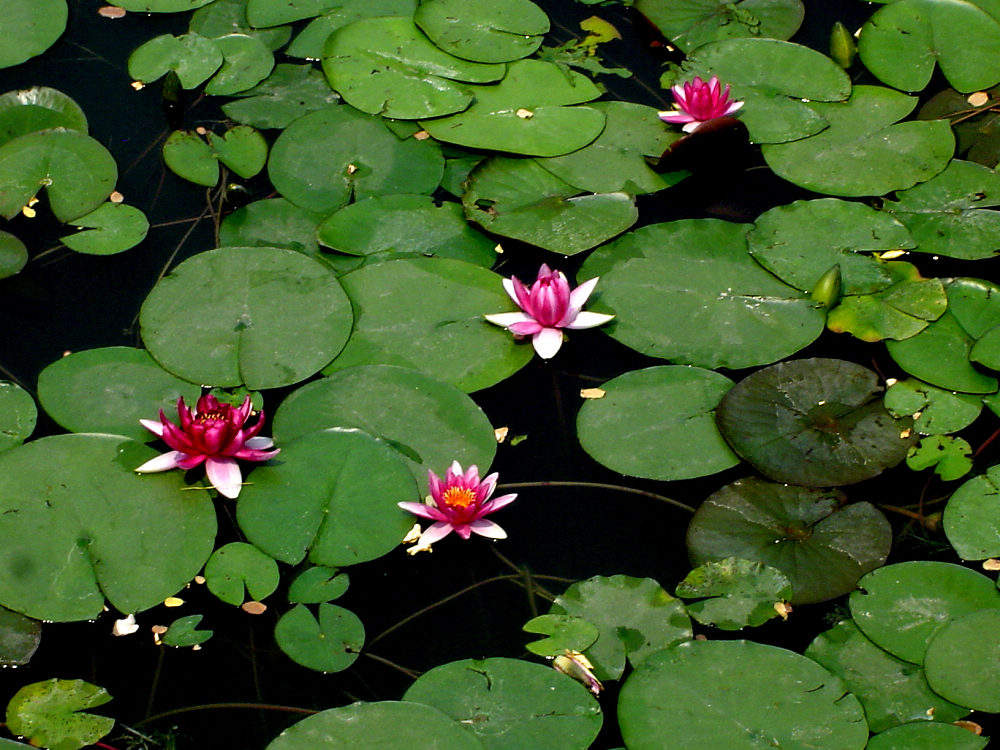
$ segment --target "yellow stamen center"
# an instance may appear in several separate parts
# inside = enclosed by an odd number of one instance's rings
[[[211,411],[203,413],[198,413],[196,416],[196,421],[202,422],[211,420],[216,421],[225,421],[226,417],[219,411]]]
[[[465,508],[476,501],[475,493],[471,489],[452,486],[447,488],[442,495],[442,500],[444,504],[451,508]]]

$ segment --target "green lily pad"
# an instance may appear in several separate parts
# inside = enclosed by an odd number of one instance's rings
[[[42,622],[4,608],[0,608],[0,668],[23,665],[29,663],[40,643],[42,631]]]
[[[416,703],[383,701],[372,703],[361,702],[320,712],[297,723],[287,729],[267,746],[266,750],[317,750],[318,743],[343,750],[410,750],[417,747],[434,746],[435,750],[483,750],[483,746],[472,733],[435,708]]]
[[[748,226],[710,219],[676,221],[644,226],[596,250],[578,272],[580,278],[602,277],[591,310],[614,313],[618,316],[601,330],[628,346],[648,355],[709,368],[745,368],[779,360],[810,344],[823,330],[825,315],[804,295],[774,278],[748,255],[745,236]],[[705,330],[726,330],[725,338],[703,336]]]
[[[261,39],[246,34],[234,33],[212,39],[224,57],[221,66],[205,87],[205,94],[228,96],[251,89],[269,76],[275,65],[273,54]]]
[[[868,740],[868,730],[861,704],[846,691],[842,682],[818,664],[792,651],[746,641],[690,641],[655,653],[624,682],[619,701],[619,724],[628,750],[732,750],[770,745],[797,750],[863,750]]]
[[[472,101],[472,94],[462,83],[483,83],[497,81],[504,77],[505,66],[472,62],[453,56],[431,43],[410,18],[395,16],[362,19],[334,31],[325,43],[322,61],[324,72],[330,84],[348,103],[364,112],[398,119],[415,119],[452,114],[466,109]]]
[[[112,699],[105,689],[81,680],[62,680],[53,678],[45,681],[33,683],[20,688],[7,705],[6,719],[8,728],[13,734],[29,738],[32,745],[55,750],[74,750],[95,743],[111,731],[115,723],[112,718],[86,713],[85,709],[95,708],[108,702]]]
[[[267,158],[267,144],[261,133],[253,128],[245,125],[240,125],[229,129],[220,136],[213,132],[208,132],[208,142],[214,156],[238,176],[247,179],[256,175],[263,169]]]
[[[822,133],[790,143],[764,144],[762,152],[769,167],[779,176],[809,190],[839,196],[860,196],[879,195],[913,186],[934,176],[946,167],[954,152],[954,137],[948,123],[943,121],[920,121],[896,122],[911,112],[918,100],[887,88],[869,86],[855,86],[848,101],[839,103],[811,102],[805,105],[830,124]]]
[[[163,159],[167,166],[180,177],[196,184],[211,187],[215,186],[219,181],[220,171],[219,163],[213,155],[212,150],[202,137],[197,132],[177,130],[171,133],[163,144]]]
[[[338,598],[346,592],[349,586],[349,575],[336,569],[322,566],[313,566],[307,568],[295,577],[289,586],[288,593],[288,599],[290,603],[300,603],[307,604],[328,602]]]
[[[313,431],[333,427],[358,428],[385,441],[404,458],[420,487],[425,487],[428,469],[439,473],[455,459],[463,466],[477,465],[485,469],[492,464],[496,451],[496,440],[490,421],[474,401],[454,385],[409,368],[387,365],[370,365],[345,369],[299,388],[282,402],[274,417],[273,429],[276,439],[283,444]]]
[[[906,225],[916,242],[919,252],[971,260],[993,257],[1000,252],[1000,213],[989,208],[1000,206],[1000,175],[984,166],[970,162],[955,160],[941,173],[927,181],[907,190],[898,192],[894,201],[886,201],[882,207]]]
[[[734,384],[727,377],[709,370],[678,366],[648,368],[626,373],[601,385],[606,394],[602,398],[585,401],[577,416],[577,433],[582,448],[598,462],[623,475],[671,481],[714,474],[736,465],[740,459],[730,449],[715,425],[715,409],[719,401]]]
[[[183,397],[188,404],[193,404],[201,394],[199,386],[180,379],[162,369],[145,351],[126,347],[108,347],[77,352],[55,361],[43,370],[38,379],[38,397],[47,414],[61,426],[72,432],[93,432],[119,434],[145,443],[158,438],[139,423],[139,419],[155,419],[161,409],[175,422],[177,400]]]
[[[865,750],[982,750],[989,744],[989,738],[978,736],[964,727],[938,723],[920,722],[922,723],[911,723],[893,728],[872,737]]]
[[[851,620],[844,620],[815,638],[805,651],[805,655],[823,666],[842,679],[848,690],[862,703],[871,732],[880,732],[908,722],[951,722],[961,719],[969,713],[968,709],[946,701],[929,688],[923,669],[897,658],[869,641]]]
[[[27,249],[23,242],[10,233],[0,231],[0,280],[17,274],[26,264],[29,258]]]
[[[589,78],[573,71],[566,71],[553,63],[537,60],[519,60],[508,65],[506,74],[501,82],[487,86],[468,86],[472,104],[453,116],[422,119],[433,115],[422,115],[420,125],[438,140],[470,148],[487,149],[534,156],[558,156],[579,149],[595,140],[606,126],[602,111],[589,107],[570,106],[593,100],[603,93]]]
[[[198,630],[197,628],[204,616],[197,614],[178,618],[169,625],[167,631],[162,635],[161,639],[164,644],[171,647],[192,647],[208,641],[213,635],[215,631],[207,630]]]
[[[697,510],[688,528],[686,542],[690,558],[695,565],[735,557],[762,562],[781,571],[791,582],[795,604],[824,601],[851,591],[863,574],[883,564],[891,546],[892,534],[890,525],[881,512],[865,501],[844,506],[845,497],[835,490],[820,490],[773,483],[748,477],[729,484],[709,497]]]
[[[462,199],[467,218],[493,233],[519,240],[566,255],[572,255],[594,247],[629,228],[639,218],[634,198],[626,193],[581,194],[581,190],[564,182],[533,160],[492,157],[479,164],[469,176]]]
[[[356,312],[354,329],[344,351],[322,371],[327,374],[362,364],[393,364],[419,370],[468,392],[488,387],[508,377],[525,365],[534,355],[530,345],[518,345],[507,331],[484,321],[484,314],[511,310],[513,304],[503,290],[500,277],[486,269],[460,261],[442,258],[415,258],[393,260],[363,267],[344,276],[342,281]],[[414,290],[420,290],[420,305],[415,308],[411,295]]]
[[[0,214],[8,219],[12,218],[44,187],[50,207],[57,220],[65,223],[89,213],[105,201],[114,189],[117,176],[117,165],[108,150],[96,140],[81,132],[56,128],[20,136],[0,146]]]
[[[537,50],[550,27],[548,15],[530,0],[431,0],[421,4],[414,16],[414,21],[436,46],[453,55],[464,59],[486,63],[503,63],[526,57]]]
[[[992,580],[970,569],[948,563],[933,561],[912,561],[887,566],[871,572],[859,581],[858,590],[852,593],[849,600],[852,617],[864,634],[877,645],[905,661],[922,664],[928,645],[945,624],[966,614],[980,610],[1000,608],[1000,594]]]
[[[955,0],[899,0],[879,9],[862,28],[859,38],[858,51],[864,64],[875,76],[888,85],[907,91],[920,91],[928,84],[937,63],[945,77],[960,92],[970,92],[990,87],[1000,82],[1000,23],[986,11],[972,3]]]
[[[507,658],[456,661],[436,667],[422,674],[404,694],[404,700],[435,707],[472,732],[487,750],[584,750],[591,746],[601,727],[603,718],[597,700],[583,687],[550,668],[538,664]]]
[[[975,395],[958,393],[936,387],[912,378],[894,383],[885,391],[884,404],[887,410],[896,417],[911,416],[914,420],[914,429],[922,435],[943,435],[956,432],[971,424],[981,413],[983,404],[981,398]]]
[[[270,27],[314,17],[340,4],[343,0],[246,0],[246,15],[249,23],[256,27]]]
[[[692,52],[679,69],[665,75],[660,81],[664,88],[689,80],[696,75],[707,81],[713,75],[731,86],[731,98],[746,103],[739,113],[739,118],[747,127],[751,138],[755,143],[770,144],[798,140],[817,133],[827,127],[826,115],[809,102],[837,102],[847,99],[851,92],[851,82],[846,73],[827,56],[806,47],[774,39],[740,38],[707,43]]]
[[[616,575],[611,577],[599,576],[574,583],[553,602],[550,614],[578,616],[598,627],[600,634],[596,642],[585,651],[594,668],[594,674],[601,680],[620,679],[627,661],[636,668],[653,653],[692,637],[690,621],[680,600],[672,597],[653,579]]]
[[[360,256],[429,256],[453,258],[488,267],[496,260],[495,242],[485,235],[476,231],[465,220],[461,205],[453,202],[435,202],[429,196],[399,194],[368,198],[346,206],[327,217],[317,228],[319,242],[342,253]]]
[[[255,390],[296,383],[315,373],[341,350],[350,332],[353,317],[350,304],[340,284],[325,265],[294,251],[263,247],[221,248],[196,255],[179,265],[153,288],[140,309],[141,335],[152,356],[167,370],[191,382],[225,387],[243,385]]]
[[[918,471],[933,468],[935,473],[944,481],[954,481],[967,474],[972,468],[972,448],[966,440],[950,435],[935,435],[922,438],[916,446],[912,446],[907,453],[906,464],[911,470]]]
[[[95,255],[112,255],[130,249],[144,240],[149,228],[149,223],[144,213],[137,208],[123,203],[117,204],[106,201],[93,211],[75,219],[73,223],[82,231],[62,237],[61,241],[68,247],[77,252]]]
[[[156,454],[150,448],[116,435],[72,435],[50,436],[0,453],[0,495],[3,499],[0,535],[6,541],[0,556],[0,604],[38,619],[61,621],[92,619],[102,612],[105,598],[121,612],[135,612],[155,606],[184,586],[197,573],[211,552],[216,530],[215,515],[207,492],[185,485],[182,471],[140,476],[133,471]]]
[[[779,615],[776,606],[792,598],[792,587],[788,578],[779,570],[760,562],[731,557],[723,560],[704,563],[690,572],[674,591],[679,598],[697,600],[685,604],[689,615],[699,622],[727,630],[739,630],[745,627],[756,627]]]
[[[1000,161],[1000,130],[991,110],[996,105],[1000,88],[992,87],[984,92],[988,96],[987,101],[973,105],[969,102],[970,95],[960,93],[949,87],[940,91],[924,103],[918,113],[918,118],[930,120],[946,118],[952,121],[952,125],[957,141],[956,156],[994,169]]]
[[[363,624],[353,612],[336,605],[321,603],[318,609],[318,618],[302,603],[280,617],[275,627],[275,640],[282,651],[297,663],[309,668],[326,673],[343,671],[352,665],[357,658],[364,644],[365,633]],[[268,747],[273,748],[285,746],[272,742]],[[315,743],[316,736],[311,735]]]
[[[596,626],[582,618],[568,615],[547,614],[532,618],[522,628],[525,632],[543,634],[548,637],[526,644],[525,648],[536,655],[552,657],[571,651],[581,652],[590,647],[599,637],[600,631]]]
[[[17,65],[43,52],[56,42],[66,28],[68,13],[67,0],[39,0],[26,3],[19,0],[0,0],[0,41],[0,69]]]
[[[1000,610],[992,607],[976,612],[968,613],[946,622],[930,641],[925,655],[924,664],[928,681],[933,690],[948,700],[976,710],[992,713],[1000,712]]]
[[[842,277],[842,293],[846,295],[869,294],[885,289],[895,282],[894,275],[886,265],[865,254],[904,248],[914,248],[915,244],[906,228],[898,221],[863,204],[832,199],[821,199],[797,202],[771,209],[760,216],[747,236],[750,253],[759,263],[786,283],[803,291],[811,291],[826,270],[835,265],[840,265]]]
[[[310,112],[323,109],[339,101],[339,96],[330,89],[322,73],[310,65],[278,64],[266,79],[251,89],[235,94],[242,98],[222,104],[223,113],[232,120],[258,128],[285,128],[294,120]]]
[[[993,370],[1000,370],[1000,324],[985,333],[975,343],[969,353],[969,360]]]
[[[346,106],[332,106],[300,117],[281,134],[272,146],[268,172],[274,187],[286,198],[302,208],[326,215],[355,200],[373,196],[400,193],[431,194],[440,182],[444,161],[439,146],[431,141],[400,140],[381,123]]]
[[[949,499],[943,515],[943,527],[948,540],[963,560],[981,560],[1000,555],[1000,514],[997,509],[1000,504],[1000,466],[991,466],[984,474],[971,478],[960,486]]]
[[[34,400],[29,393],[19,386],[9,381],[0,381],[0,452],[21,445],[31,434],[34,430],[37,418],[37,408]]]
[[[205,566],[204,573],[207,587],[219,599],[234,606],[241,606],[245,600],[244,593],[248,594],[253,600],[261,601],[275,591],[279,582],[279,570],[275,561],[251,544],[240,542],[232,542],[215,550]]]
[[[266,554],[282,562],[295,565],[307,557],[315,565],[335,567],[376,559],[398,546],[412,523],[412,518],[396,506],[399,501],[418,501],[419,496],[414,480],[402,459],[388,445],[360,431],[335,428],[313,432],[293,441],[282,443],[280,460],[255,468],[250,486],[244,488],[237,506],[237,520],[247,539]]]
[[[43,86],[37,86],[26,89],[11,91],[0,96],[0,145],[16,137],[30,133],[55,128],[63,128],[88,133],[87,119],[82,109],[72,98],[58,90]]]
[[[219,230],[219,246],[254,246],[277,247],[295,250],[314,257],[325,262],[326,256],[320,249],[316,237],[316,229],[323,216],[298,207],[284,198],[256,200],[223,217]]]
[[[181,12],[201,7],[214,0],[116,0],[116,5],[132,12],[149,12],[170,13]]]
[[[636,0],[635,7],[675,46],[687,53],[707,43],[724,39],[744,37],[759,37],[787,40],[797,31],[804,17],[804,8],[799,0],[738,0],[730,3],[717,0]]]
[[[361,19],[382,16],[404,16],[412,19],[417,8],[417,0],[336,0],[336,5],[325,11],[298,33],[285,52],[288,56],[310,59],[322,59],[325,42],[334,31]]]
[[[248,22],[246,13],[248,5],[247,0],[214,0],[213,2],[197,10],[192,14],[188,30],[214,40],[230,34],[241,34],[248,35],[260,40],[270,50],[277,50],[286,45],[292,34],[292,27],[287,25],[256,29]]]
[[[132,53],[128,61],[128,72],[132,78],[147,84],[157,80],[171,71],[175,73],[184,89],[193,89],[208,80],[222,65],[224,61],[223,53],[215,41],[194,33],[188,33],[178,37],[168,34],[156,37],[143,44]]]
[[[894,418],[883,406],[877,374],[866,368],[843,360],[817,358],[783,362],[755,372],[732,388],[721,400],[716,412],[719,429],[736,452],[766,476],[777,481],[814,487],[850,484],[871,478],[902,461],[915,438],[910,436],[911,418]]]

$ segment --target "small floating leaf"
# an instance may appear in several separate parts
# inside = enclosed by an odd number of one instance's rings
[[[74,220],[74,224],[83,231],[60,238],[65,245],[76,252],[95,255],[109,255],[121,252],[141,243],[145,238],[149,227],[149,223],[144,213],[135,207],[122,203],[107,203],[102,204],[95,210]]]
[[[318,620],[305,605],[300,604],[280,617],[275,628],[275,640],[282,651],[298,664],[322,672],[338,672],[348,668],[357,658],[364,644],[365,634],[363,624],[353,612],[338,606],[325,603],[319,605]],[[279,747],[274,743],[268,747]]]
[[[162,644],[173,647],[187,647],[196,646],[209,640],[212,636],[214,631],[208,630],[198,630],[197,628],[204,615],[196,614],[179,618],[172,623],[161,637]]]
[[[253,600],[262,600],[274,592],[279,582],[279,571],[276,562],[251,544],[240,542],[232,542],[215,550],[205,566],[204,574],[208,588],[217,597],[223,601],[234,606],[241,606],[244,602],[244,588]]]
[[[33,746],[47,748],[51,750],[77,750],[82,747],[93,744],[110,732],[115,723],[113,719],[88,713],[83,710],[106,704],[112,699],[105,689],[81,680],[62,680],[54,678],[41,682],[33,683],[20,688],[7,705],[6,721],[9,732],[29,738]]]

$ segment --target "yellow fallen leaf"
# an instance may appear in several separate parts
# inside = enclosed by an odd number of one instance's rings
[[[507,436],[509,431],[509,427],[499,427],[494,430],[495,438],[497,443],[503,443]]]
[[[168,597],[163,602],[166,607],[174,608],[182,606],[185,601],[177,597]]]
[[[580,390],[580,396],[585,399],[599,399],[605,397],[606,391],[600,388],[585,388]]]
[[[249,601],[242,604],[241,607],[246,613],[253,615],[258,615],[262,614],[267,610],[267,606],[261,602],[255,601]]]

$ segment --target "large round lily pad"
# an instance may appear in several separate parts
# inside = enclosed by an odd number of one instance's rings
[[[219,248],[188,258],[155,286],[144,302],[139,315],[143,339],[153,357],[167,370],[191,382],[225,387],[243,384],[252,389],[271,388],[298,382],[318,371],[341,350],[350,333],[353,317],[350,302],[333,273],[322,263],[292,250],[262,247]]]
[[[804,9],[800,0],[740,0],[730,3],[721,3],[717,0],[636,0],[635,8],[658,28],[666,39],[683,51],[689,52],[704,44],[723,39],[745,37],[760,37],[785,40],[791,37],[800,26],[804,16]]]
[[[854,363],[841,360],[816,358],[783,362],[755,372],[732,388],[721,401],[716,412],[719,428],[735,451],[768,477],[777,481],[816,487],[850,484],[870,478],[901,462],[916,438],[910,432],[912,418],[895,418],[882,406],[882,389],[874,372]]]
[[[912,722],[891,729],[873,736],[865,750],[983,750],[989,743],[989,737],[979,736],[965,727],[933,722]]]
[[[65,245],[76,252],[95,255],[109,255],[118,253],[136,246],[145,239],[150,224],[142,211],[132,206],[122,203],[105,202],[89,213],[75,219],[74,223],[80,231],[60,238]]]
[[[627,373],[603,384],[604,397],[584,402],[577,417],[578,438],[585,451],[600,463],[622,474],[669,481],[714,474],[736,465],[740,460],[729,448],[715,424],[715,406],[732,385],[732,381],[720,374],[699,368],[673,366],[654,367]]]
[[[102,612],[105,601],[126,614],[150,608],[181,589],[200,569],[212,550],[216,531],[215,514],[207,492],[185,486],[183,471],[139,476],[133,471],[156,454],[150,448],[120,436],[89,434],[52,436],[0,453],[0,537],[6,541],[0,550],[0,604],[38,619],[62,621],[92,619]]]
[[[0,0],[0,68],[10,67],[21,63],[45,51],[61,36],[66,26],[68,15],[67,0],[34,0],[27,2],[20,0]]]
[[[689,555],[694,565],[735,557],[763,562],[783,572],[792,583],[794,603],[808,603],[827,600],[851,591],[863,574],[883,564],[890,549],[892,537],[891,527],[882,513],[866,501],[844,505],[845,498],[838,492],[777,484],[754,478],[746,478],[729,484],[711,496],[698,508],[688,528],[686,540]]]
[[[998,509],[1000,494],[1000,466],[990,466],[985,473],[970,479],[960,486],[949,499],[943,515],[943,527],[948,539],[960,557],[967,560],[981,560],[1000,555],[1000,513]]]
[[[934,691],[951,701],[983,712],[1000,713],[1000,609],[988,608],[960,616],[946,623],[931,639],[925,655],[924,664],[928,681]]]
[[[841,680],[813,661],[791,651],[746,641],[689,641],[653,654],[624,682],[619,703],[619,720],[623,737],[630,750],[746,750],[770,746],[798,750],[862,750],[868,741],[868,729],[861,705],[853,695],[847,693]]]
[[[470,659],[453,662],[436,667],[421,675],[404,694],[404,700],[432,706],[447,714],[457,723],[467,727],[488,750],[584,750],[590,746],[601,727],[602,717],[598,702],[584,687],[552,669],[540,664],[506,658]]]
[[[414,21],[438,47],[457,57],[485,63],[498,63],[516,60],[532,54],[540,45],[550,26],[548,17],[543,10],[529,0],[432,0],[421,4],[414,16]]]

